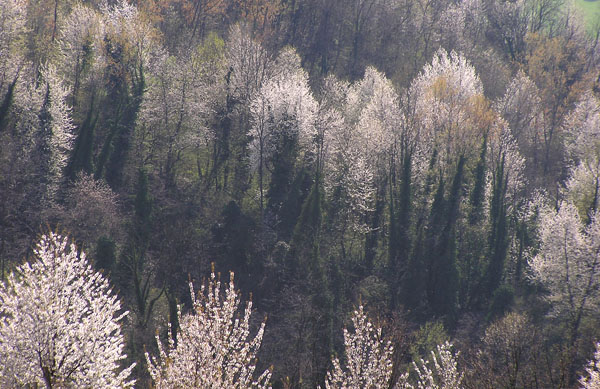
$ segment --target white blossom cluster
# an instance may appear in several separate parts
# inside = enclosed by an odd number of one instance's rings
[[[317,104],[308,85],[308,76],[300,65],[300,58],[294,49],[287,49],[282,51],[275,62],[274,68],[275,74],[266,81],[253,97],[250,107],[253,120],[253,125],[249,133],[253,140],[253,150],[258,159],[262,148],[262,156],[268,158],[281,146],[280,141],[283,136],[289,136],[297,139],[300,146],[305,149],[309,149],[313,146],[316,134],[315,124],[317,108]]]
[[[586,164],[593,169],[599,169],[600,163],[600,104],[595,96],[589,90],[567,118],[565,125],[567,129],[566,144],[567,149],[572,159]]]
[[[565,122],[567,133],[565,140],[565,146],[572,164],[569,178],[566,183],[566,197],[575,204],[581,212],[586,212],[591,208],[598,208],[600,201],[600,103],[589,91],[578,104],[574,110],[567,118]]]
[[[379,389],[388,388],[393,366],[392,360],[393,348],[390,342],[383,340],[381,329],[374,326],[369,322],[362,305],[354,313],[352,319],[354,329],[352,333],[344,328],[344,338],[346,361],[343,368],[338,358],[333,359],[333,369],[326,374],[325,389],[356,389],[360,388]]]
[[[263,84],[270,76],[272,72],[271,65],[272,61],[270,56],[260,43],[252,39],[249,32],[246,27],[239,25],[235,25],[231,30],[229,34],[229,38],[226,50],[226,58],[230,68],[230,75],[229,90],[232,95],[244,102],[248,101],[256,94]]]
[[[0,69],[3,69],[0,73],[0,89],[3,89],[5,82],[11,82],[16,75],[21,61],[20,56],[15,49],[21,43],[26,27],[26,17],[27,5],[25,0],[0,0]]]
[[[421,360],[419,364],[413,362],[414,368],[418,375],[418,379],[416,389],[462,389],[462,383],[463,375],[458,368],[456,358],[452,351],[452,343],[446,342],[436,347],[436,352],[431,351],[431,360],[427,361]]]
[[[101,4],[100,10],[106,18],[106,22],[115,29],[117,33],[126,32],[135,21],[138,16],[138,12],[137,7],[126,0],[118,0],[110,5],[107,1]]]
[[[440,160],[447,163],[462,150],[474,146],[474,142],[478,143],[481,137],[477,122],[473,122],[475,111],[479,109],[478,105],[483,93],[483,86],[473,67],[462,54],[453,51],[448,53],[443,49],[439,49],[433,58],[431,63],[426,65],[412,83],[409,92],[409,98],[418,122],[423,128],[422,140],[430,144],[422,147],[432,150],[436,148],[440,156]]]
[[[562,202],[558,211],[547,209],[542,212],[539,226],[540,248],[539,253],[529,261],[535,280],[540,282],[548,289],[549,299],[553,304],[555,315],[567,315],[570,320],[576,320],[576,315],[596,305],[600,296],[600,218],[597,211],[592,215],[589,223],[585,226],[575,205],[569,202]]]
[[[105,2],[100,6],[105,34],[104,38],[116,39],[127,48],[132,61],[137,66],[143,68],[147,67],[154,57],[160,54],[161,48],[155,37],[155,32],[153,26],[142,16],[137,7],[126,0],[118,0],[113,3]]]
[[[367,67],[363,79],[347,87],[338,82],[328,81],[327,90],[331,95],[324,98],[322,104],[333,105],[342,118],[341,124],[330,127],[324,137],[328,150],[325,166],[326,186],[327,194],[333,197],[345,214],[342,224],[349,223],[350,229],[355,231],[364,232],[368,230],[364,217],[365,213],[372,210],[375,191],[375,180],[387,170],[391,156],[395,152],[396,140],[403,123],[399,107],[399,99],[390,81],[381,73],[372,67]],[[339,98],[342,93],[345,98]]]
[[[79,252],[66,238],[54,233],[42,236],[34,252],[36,262],[26,263],[9,275],[6,283],[0,289],[0,372],[0,387],[19,387],[27,385],[68,388],[122,388],[133,387],[134,383],[129,378],[133,365],[121,371],[120,366],[124,357],[124,340],[121,334],[120,322],[128,313],[121,313],[121,306],[117,297],[111,293],[108,281],[99,273],[92,269],[83,252]]]
[[[375,194],[374,181],[374,172],[368,160],[364,149],[357,146],[361,143],[355,139],[359,136],[351,127],[341,126],[331,129],[328,138],[329,155],[325,165],[325,187],[327,194],[339,204],[341,210],[344,214],[343,219],[349,223],[351,229],[355,231],[367,231],[368,227],[364,223],[363,214],[372,211],[372,200]]]
[[[180,159],[182,154],[194,145],[203,145],[207,143],[210,135],[205,126],[209,112],[208,101],[208,86],[203,78],[201,59],[198,53],[190,53],[186,56],[169,56],[164,52],[150,65],[147,79],[148,89],[145,95],[140,114],[140,127],[144,130],[149,157],[156,164],[165,163],[167,169],[171,169],[176,160]]]
[[[510,208],[512,202],[517,200],[526,182],[524,175],[525,165],[525,160],[520,153],[518,144],[513,135],[511,130],[503,119],[499,118],[497,122],[498,137],[494,139],[489,143],[490,154],[490,175],[488,178],[488,189],[491,185],[492,179],[491,175],[496,173],[498,166],[502,165],[504,172],[504,178],[506,181],[506,189],[507,202]]]
[[[49,116],[48,128],[43,130],[49,131],[48,138],[48,144],[50,153],[49,170],[50,181],[47,196],[52,200],[57,190],[73,146],[75,125],[73,123],[71,115],[71,108],[67,102],[67,97],[69,93],[62,80],[58,75],[54,66],[50,65],[43,72],[43,77],[46,83],[47,93],[47,109]]]
[[[534,145],[539,143],[542,136],[544,121],[542,105],[537,86],[523,71],[519,71],[508,87],[506,92],[502,98],[496,103],[494,107],[497,111],[508,123],[521,148],[530,148]],[[513,132],[517,130],[518,128],[519,132]]]
[[[588,362],[588,366],[586,368],[586,376],[580,377],[579,382],[581,385],[581,389],[600,389],[600,343],[597,343],[594,358]]]
[[[361,140],[360,147],[365,150],[366,154],[375,169],[378,165],[385,164],[386,158],[394,147],[396,134],[401,125],[401,117],[398,103],[398,96],[390,80],[370,66],[366,71],[363,83],[368,83],[372,88],[369,99],[365,103],[364,107],[360,113],[360,117],[357,126],[357,131],[360,135]]]
[[[163,347],[157,335],[159,356],[156,360],[146,353],[148,369],[157,389],[178,388],[198,389],[219,388],[270,388],[268,383],[271,376],[271,370],[264,371],[256,381],[253,377],[256,366],[256,356],[262,340],[265,323],[263,322],[255,336],[250,338],[250,321],[252,302],[247,302],[242,318],[238,317],[240,304],[240,297],[234,286],[232,272],[230,282],[225,291],[225,295],[221,297],[221,283],[212,272],[208,285],[203,284],[197,298],[190,282],[190,290],[193,306],[192,312],[184,315],[178,312],[179,329],[176,344],[170,329],[167,347]]]
[[[325,389],[379,389],[390,388],[393,369],[392,355],[394,350],[390,342],[383,339],[381,328],[375,327],[369,322],[362,305],[353,313],[352,320],[354,329],[353,333],[344,328],[345,361],[343,365],[337,357],[332,360],[333,368],[327,374],[325,382]],[[412,384],[408,373],[400,375],[394,384],[394,389],[462,389],[463,375],[458,368],[457,359],[458,354],[453,353],[451,343],[446,342],[437,346],[435,351],[431,351],[431,360],[412,363],[416,376],[416,387]]]
[[[100,66],[103,63],[96,58],[103,58],[103,38],[106,32],[105,19],[102,14],[90,7],[85,6],[80,3],[76,3],[72,10],[62,23],[60,32],[58,45],[60,49],[62,66],[60,67],[60,71],[64,79],[68,84],[73,94],[76,94],[77,90],[83,86],[88,78],[99,77],[95,74],[101,71]],[[93,68],[93,72],[88,70]]]

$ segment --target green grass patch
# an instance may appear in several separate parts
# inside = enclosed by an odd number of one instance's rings
[[[584,17],[587,28],[590,29],[596,25],[600,19],[600,0],[593,1],[581,0],[574,0],[576,5],[581,11]]]

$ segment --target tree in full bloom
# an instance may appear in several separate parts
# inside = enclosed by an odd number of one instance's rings
[[[342,240],[346,230],[366,233],[369,229],[365,215],[373,210],[373,204],[377,185],[388,172],[395,151],[399,129],[402,125],[397,95],[390,81],[373,67],[367,67],[363,79],[349,86],[335,80],[328,80],[323,92],[325,96],[320,105],[326,106],[331,105],[337,109],[330,109],[335,113],[338,109],[343,117],[343,122],[330,127],[324,135],[325,143],[328,152],[325,162],[325,187],[338,215]],[[344,95],[343,100],[334,95]]]
[[[519,149],[527,159],[531,168],[540,163],[542,159],[542,149],[544,116],[538,89],[534,82],[524,73],[521,70],[510,83],[504,96],[498,100],[494,108],[506,121],[511,130],[514,137],[519,145]],[[535,177],[535,171],[528,173],[529,176]]]
[[[594,358],[588,362],[588,366],[586,368],[586,376],[580,377],[579,381],[582,389],[596,389],[600,388],[600,343],[597,343]]]
[[[448,166],[462,155],[476,154],[472,152],[477,149],[481,139],[489,130],[491,119],[487,103],[483,95],[483,86],[474,68],[462,54],[453,51],[448,53],[443,49],[439,49],[434,55],[430,64],[426,64],[420,74],[414,79],[409,90],[410,115],[415,117],[417,125],[421,127],[423,147],[432,151],[437,149],[439,162],[444,166]]]
[[[48,153],[44,162],[48,183],[46,197],[50,200],[54,199],[56,193],[63,178],[68,159],[73,146],[73,132],[75,127],[72,120],[72,109],[67,102],[68,91],[64,84],[62,78],[58,75],[54,66],[50,65],[44,70],[43,75],[46,85],[43,91],[45,95],[40,114],[41,123],[40,132],[41,145],[39,145],[41,153]]]
[[[0,5],[0,92],[3,98],[6,92],[5,88],[16,78],[22,63],[22,56],[19,52],[23,43],[23,38],[26,26],[27,3],[23,0],[1,0]]]
[[[459,371],[455,354],[452,351],[452,343],[447,342],[437,346],[437,352],[431,351],[432,359],[428,361],[421,360],[420,365],[413,362],[413,365],[418,375],[417,389],[462,389],[462,384],[463,374]]]
[[[286,49],[281,52],[271,69],[274,74],[262,84],[255,94],[250,105],[250,111],[252,119],[252,125],[249,129],[248,134],[252,139],[251,148],[251,154],[258,171],[261,210],[263,207],[265,170],[272,170],[270,190],[270,202],[279,206],[280,201],[279,196],[280,189],[287,186],[286,180],[291,179],[291,167],[302,154],[313,149],[316,133],[315,124],[317,108],[317,104],[310,89],[308,81],[308,74],[302,69],[299,55],[292,49]]]
[[[352,319],[354,330],[353,334],[344,328],[344,338],[346,362],[343,368],[338,358],[333,359],[333,369],[326,374],[325,389],[356,389],[361,388],[378,389],[388,388],[393,366],[392,360],[393,348],[390,342],[382,339],[381,329],[374,326],[369,322],[362,305],[354,313]],[[405,375],[400,378],[405,381]]]
[[[553,303],[553,315],[567,319],[570,346],[574,346],[579,334],[579,329],[583,317],[591,311],[597,310],[600,297],[600,216],[597,211],[591,215],[589,224],[584,224],[575,205],[570,202],[563,202],[558,211],[548,209],[542,212],[539,229],[540,241],[540,249],[537,255],[530,260],[534,280],[540,282],[548,291],[548,300]]]
[[[600,101],[589,91],[577,105],[573,111],[566,119],[565,126],[569,130],[565,140],[565,146],[569,157],[573,164],[567,186],[566,194],[574,203],[582,214],[586,213],[589,219],[590,215],[598,209],[600,198]]]
[[[67,238],[55,233],[50,233],[41,237],[34,251],[36,261],[22,265],[7,278],[7,282],[0,288],[0,387],[20,387],[26,385],[44,385],[48,388],[124,388],[133,387],[134,383],[129,378],[133,366],[120,370],[121,361],[127,356],[123,353],[124,341],[119,323],[128,313],[122,312],[118,297],[112,294],[107,280],[90,266],[84,253],[79,251]]]
[[[146,353],[149,372],[157,389],[176,388],[237,388],[270,388],[269,382],[271,375],[271,370],[264,371],[256,381],[253,377],[256,366],[256,356],[261,344],[265,323],[263,322],[254,338],[250,338],[250,320],[252,305],[251,301],[247,303],[243,313],[243,318],[238,317],[240,301],[240,297],[234,286],[233,273],[230,273],[230,282],[225,291],[225,295],[221,296],[221,283],[213,272],[207,285],[203,284],[197,298],[190,282],[190,287],[193,309],[190,313],[182,315],[180,309],[178,313],[179,326],[176,344],[169,327],[169,340],[165,350],[157,336],[159,356],[156,360]]]
[[[241,102],[249,102],[270,76],[271,72],[272,59],[265,48],[260,43],[253,39],[247,26],[238,24],[232,27],[229,33],[229,38],[226,47],[226,59],[230,67],[229,93]]]
[[[80,101],[79,92],[91,87],[90,82],[101,72],[98,68],[101,61],[97,60],[102,57],[102,38],[105,28],[103,16],[91,7],[76,3],[70,13],[65,19],[59,35],[60,70],[71,95],[71,103],[75,108]]]
[[[143,101],[138,122],[144,135],[140,142],[145,145],[146,159],[160,167],[165,184],[171,186],[175,184],[178,166],[185,154],[195,145],[204,145],[209,143],[210,135],[205,127],[209,109],[208,83],[206,82],[205,67],[200,50],[194,50],[183,55],[170,57],[165,53],[149,67],[148,88]],[[216,95],[215,87],[210,90]]]

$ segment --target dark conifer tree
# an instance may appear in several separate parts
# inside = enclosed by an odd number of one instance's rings
[[[93,173],[93,158],[94,132],[98,117],[98,115],[94,113],[94,102],[92,97],[90,108],[83,123],[80,125],[79,132],[76,138],[74,146],[69,163],[67,167],[66,174],[70,180],[74,180],[78,172],[82,171],[88,174]]]
[[[498,165],[496,174],[494,178],[492,196],[490,210],[490,233],[488,241],[489,252],[488,257],[488,263],[486,271],[486,294],[490,297],[499,286],[503,276],[504,264],[508,248],[508,230],[505,200],[507,180],[508,178],[505,172],[505,156],[503,155]]]
[[[9,85],[6,93],[0,105],[0,135],[7,126],[8,122],[9,112],[11,107],[13,103],[15,87],[18,80],[18,74],[13,81]]]

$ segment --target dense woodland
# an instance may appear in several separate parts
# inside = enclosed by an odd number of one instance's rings
[[[119,316],[126,360],[116,360],[141,388],[178,386],[160,383],[159,360],[175,347],[187,312],[204,313],[189,287],[213,295],[217,279],[227,282],[234,271],[236,301],[252,301],[251,309],[234,308],[248,333],[260,335],[246,360],[256,362],[257,377],[276,388],[314,388],[325,384],[326,376],[350,358],[343,328],[359,330],[368,318],[387,342],[379,372],[364,370],[373,382],[346,387],[364,387],[473,388],[600,388],[600,377],[592,360],[600,329],[600,28],[586,24],[571,3],[551,0],[0,0],[0,279],[9,287],[25,276],[23,265],[52,251],[37,241],[51,230],[69,236],[78,258],[85,252],[94,269],[106,277],[111,289],[129,315]],[[436,370],[430,384],[418,379],[431,353],[439,371],[450,361],[454,383]],[[9,295],[0,293],[0,330],[20,309],[8,310]]]

